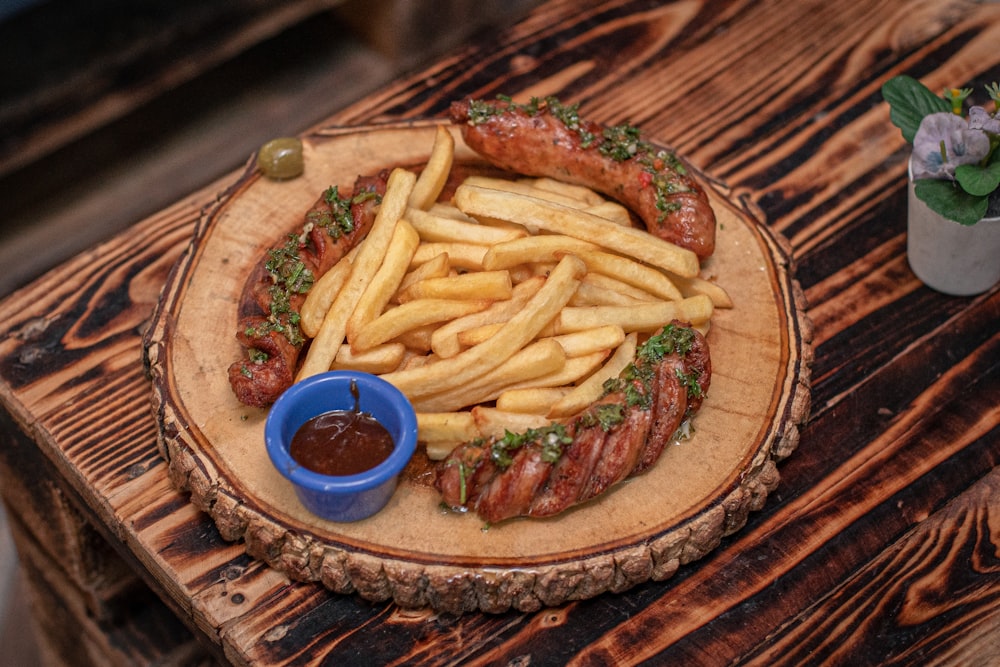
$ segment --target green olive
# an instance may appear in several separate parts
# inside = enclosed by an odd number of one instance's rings
[[[257,165],[264,176],[273,179],[287,179],[294,178],[302,174],[304,169],[302,142],[297,138],[284,137],[271,140],[262,145],[258,153]]]

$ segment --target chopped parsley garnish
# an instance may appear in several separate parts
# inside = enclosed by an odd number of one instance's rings
[[[676,370],[676,375],[682,385],[686,390],[689,397],[698,398],[702,397],[702,388],[698,381],[700,375],[696,372],[684,373],[679,369]]]
[[[671,323],[663,328],[660,333],[651,337],[637,349],[635,361],[623,370],[618,377],[607,380],[603,386],[605,395],[617,392],[624,393],[626,405],[648,410],[651,405],[651,384],[654,378],[656,366],[666,355],[675,354],[683,357],[691,350],[695,334],[693,329],[677,326]],[[701,396],[701,390],[698,373],[693,371],[688,374],[679,373],[678,377],[690,396]]]
[[[306,230],[317,226],[326,229],[331,238],[338,239],[343,235],[351,233],[355,227],[353,216],[351,209],[352,205],[372,199],[379,200],[379,195],[374,192],[363,191],[350,198],[346,198],[340,195],[338,186],[332,186],[323,193],[323,199],[330,207],[331,211],[318,210],[314,209],[306,215]]]
[[[284,245],[269,250],[264,265],[271,280],[268,290],[270,310],[266,324],[246,330],[246,334],[251,337],[262,337],[273,331],[282,334],[292,345],[299,346],[305,342],[305,337],[300,327],[300,315],[292,306],[294,296],[307,294],[315,282],[315,276],[302,259],[301,251],[310,245],[310,232],[317,227],[326,229],[331,238],[337,239],[354,231],[355,227],[351,206],[370,200],[380,201],[380,195],[372,191],[363,191],[349,198],[342,197],[337,186],[332,186],[323,192],[323,200],[330,206],[330,210],[314,209],[308,213],[301,235],[289,234]],[[249,352],[251,361],[260,364],[267,359],[267,354],[258,350]]]
[[[660,333],[648,339],[637,351],[637,358],[653,363],[657,362],[669,354],[676,353],[681,356],[685,356],[690,350],[695,338],[695,333],[693,329],[686,327],[679,327],[672,323],[664,327]]]
[[[624,421],[625,417],[625,413],[624,406],[618,403],[608,403],[598,405],[581,415],[579,421],[580,426],[584,428],[589,428],[596,425],[606,432],[610,431],[616,426]]]
[[[302,260],[299,252],[302,244],[296,235],[290,234],[285,245],[269,250],[265,264],[265,268],[272,281],[268,291],[270,298],[270,309],[265,330],[253,332],[259,335],[266,335],[267,331],[273,331],[283,334],[292,345],[300,345],[305,341],[299,325],[299,313],[292,308],[292,299],[294,295],[307,293],[314,283],[313,273]]]
[[[509,467],[513,461],[514,454],[524,446],[534,443],[540,447],[542,461],[549,463],[553,463],[561,457],[563,445],[571,444],[572,440],[567,434],[564,425],[554,423],[544,427],[527,429],[524,433],[514,433],[507,430],[503,437],[496,440],[490,445],[490,457],[497,466],[502,469]]]
[[[600,152],[614,160],[620,162],[634,158],[645,145],[641,142],[639,128],[625,124],[607,128],[603,132],[605,141],[599,147]]]

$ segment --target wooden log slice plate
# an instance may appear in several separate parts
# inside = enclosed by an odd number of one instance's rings
[[[247,552],[298,580],[317,581],[334,591],[446,612],[531,610],[669,578],[680,566],[703,556],[741,526],[778,482],[777,462],[793,451],[809,407],[810,328],[785,243],[703,176],[719,221],[717,251],[704,267],[733,297],[735,308],[716,311],[709,336],[714,374],[708,398],[694,422],[695,436],[667,449],[654,467],[599,498],[551,519],[517,519],[486,527],[478,517],[444,511],[420,466],[404,479],[387,508],[370,519],[346,525],[322,521],[302,509],[289,483],[273,468],[264,449],[263,430],[266,412],[239,404],[228,385],[226,369],[242,353],[235,339],[237,304],[247,276],[266,250],[300,227],[303,214],[323,190],[336,183],[349,192],[357,176],[396,165],[418,167],[428,158],[438,120],[324,130],[304,137],[305,174],[282,183],[260,177],[251,166],[202,216],[190,247],[173,270],[144,341],[160,444],[173,483],[214,519],[225,539],[244,540]],[[457,163],[475,165],[477,160],[455,129]]]

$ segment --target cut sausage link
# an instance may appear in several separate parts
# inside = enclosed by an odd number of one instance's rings
[[[573,417],[555,422],[547,428],[462,444],[437,465],[435,482],[445,504],[460,511],[472,511],[490,524],[518,516],[543,517],[557,515],[570,507],[603,494],[620,481],[647,470],[660,457],[667,443],[677,438],[683,423],[694,415],[710,385],[707,342],[701,334],[676,320],[640,348],[636,362],[623,370],[616,385],[612,385],[609,393]]]

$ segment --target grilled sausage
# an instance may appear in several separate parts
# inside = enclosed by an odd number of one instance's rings
[[[716,222],[715,214],[704,191],[674,154],[654,147],[640,138],[638,130],[630,125],[607,127],[580,119],[574,106],[564,106],[552,97],[543,101],[521,106],[508,101],[489,102],[469,100],[452,103],[450,110],[451,121],[461,125],[464,141],[471,148],[498,167],[530,176],[552,178],[589,187],[617,200],[637,214],[649,232],[663,239],[690,250],[703,259],[714,253]]]
[[[272,248],[247,282],[241,299],[236,336],[244,350],[244,356],[229,367],[228,376],[233,392],[242,403],[256,407],[268,407],[293,383],[299,357],[305,347],[305,339],[298,324],[298,312],[314,280],[330,269],[367,235],[375,218],[375,208],[386,187],[388,170],[374,176],[365,176],[357,178],[352,196],[343,198],[335,188],[328,189],[308,211],[300,234],[290,234],[283,245]]]
[[[676,320],[640,346],[634,363],[625,369],[603,397],[576,415],[542,428],[498,438],[480,439],[461,445],[436,466],[435,484],[445,504],[459,511],[473,511],[490,524],[518,516],[549,517],[601,494],[622,480],[647,470],[658,459],[667,443],[679,437],[683,425],[699,408],[712,380],[707,340],[695,330]]]

